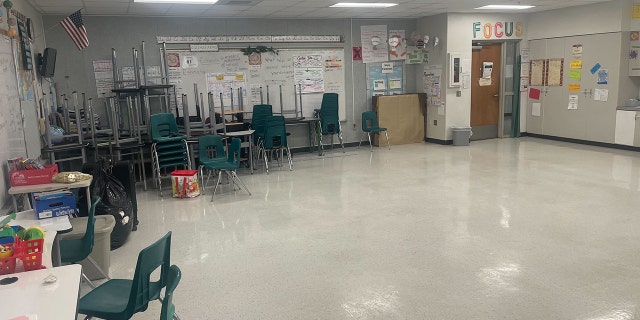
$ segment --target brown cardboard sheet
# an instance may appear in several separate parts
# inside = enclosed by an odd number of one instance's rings
[[[407,94],[403,95],[383,96],[374,97],[374,109],[378,116],[380,127],[387,127],[388,133],[391,145],[395,145],[415,143],[424,141],[424,121],[423,110],[419,94]],[[374,144],[377,146],[386,146],[386,141],[383,133],[374,137]]]

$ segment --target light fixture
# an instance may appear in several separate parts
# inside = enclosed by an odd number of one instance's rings
[[[219,1],[217,0],[134,0],[134,2],[143,3],[158,3],[177,4],[214,4]]]
[[[487,5],[480,7],[474,9],[500,10],[520,10],[527,9],[535,7],[536,6],[528,5]]]
[[[396,3],[349,3],[341,2],[330,6],[330,7],[339,8],[385,8],[395,6],[398,4]]]

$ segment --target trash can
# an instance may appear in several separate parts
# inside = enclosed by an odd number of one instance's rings
[[[454,146],[468,146],[470,142],[470,138],[472,134],[471,127],[453,127],[452,129],[453,143]]]
[[[94,229],[94,246],[90,256],[103,271],[108,275],[110,266],[110,236],[115,224],[115,218],[111,215],[96,215]],[[69,233],[59,234],[62,240],[82,238],[86,231],[87,217],[70,218],[73,229]],[[91,280],[103,279],[105,277],[86,259],[80,262],[82,266],[84,274]]]

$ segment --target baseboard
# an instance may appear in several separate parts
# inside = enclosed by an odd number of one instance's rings
[[[565,142],[580,144],[593,146],[623,150],[632,151],[640,151],[640,147],[630,146],[617,144],[600,142],[585,140],[569,138],[553,136],[530,133],[527,133],[526,136],[536,138],[551,140]]]
[[[529,135],[527,132],[521,132],[519,137],[525,137]]]
[[[433,143],[443,145],[451,145],[453,144],[453,140],[443,140],[431,138],[425,138],[425,142]]]
[[[295,147],[290,149],[292,153],[292,154],[299,153],[308,153],[312,151],[311,147]],[[357,142],[352,142],[348,143],[344,143],[344,147],[346,148],[351,147],[357,147],[359,143]],[[330,144],[326,144],[322,146],[324,147],[324,150],[328,150],[332,147]],[[340,144],[338,143],[334,143],[333,146],[334,150],[337,148],[341,148]],[[316,150],[315,146],[312,150]],[[364,141],[363,144],[365,144],[366,143]],[[367,142],[366,142],[367,145],[369,143]]]

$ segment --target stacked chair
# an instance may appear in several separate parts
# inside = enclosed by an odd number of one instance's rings
[[[227,157],[225,153],[225,148],[223,144],[222,137],[219,135],[206,135],[198,138],[198,146],[199,168],[202,184],[203,192],[205,189],[212,171],[216,171],[216,163],[221,162],[227,162]],[[204,172],[205,169],[209,172],[206,183],[204,180]]]
[[[162,196],[161,169],[181,166],[186,169],[190,169],[191,165],[186,137],[184,135],[180,135],[178,129],[175,117],[172,113],[159,113],[150,116],[152,147],[151,147],[153,171],[155,180]]]
[[[324,93],[319,111],[319,115],[321,127],[321,131],[322,135],[331,135],[331,146],[333,150],[333,136],[337,134],[344,154],[345,153],[343,142],[341,128],[339,119],[338,108],[339,110],[338,101],[338,93]]]
[[[284,157],[284,151],[286,151],[290,169],[293,170],[291,152],[288,146],[287,139],[287,135],[285,125],[285,120],[284,116],[269,116],[265,118],[264,123],[265,130],[264,137],[259,150],[258,154],[262,153],[265,162],[266,172],[269,172],[267,151],[269,151],[272,159],[274,151],[276,152],[276,156],[278,160],[278,165],[281,166],[280,162]],[[280,154],[278,155],[278,150]]]
[[[264,140],[265,130],[265,119],[268,117],[273,115],[272,105],[264,104],[260,104],[258,105],[254,105],[252,114],[251,125],[251,129],[255,130],[253,137],[254,141],[253,142],[257,149],[258,150],[257,155],[258,159],[261,155],[260,152],[263,151],[262,144]]]

